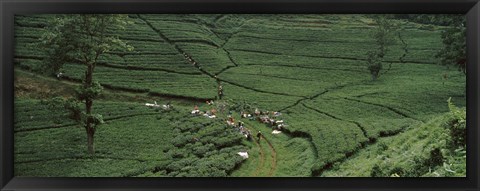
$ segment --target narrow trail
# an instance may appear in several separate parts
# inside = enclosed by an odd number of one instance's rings
[[[264,150],[262,146],[260,144],[256,138],[253,138],[256,146],[259,148],[259,152],[260,156],[259,161],[255,170],[256,171],[253,171],[251,175],[254,177],[260,176],[259,175],[261,171],[264,168],[265,160],[266,162]]]
[[[259,142],[255,135],[252,140],[256,143],[254,144],[259,148],[260,156],[259,161],[255,170],[255,171],[252,172],[252,176],[265,176],[270,177],[274,175],[276,171],[277,167],[277,153],[273,145],[269,139],[263,134]],[[244,122],[249,128],[252,132],[257,132],[261,130],[259,127],[265,125],[263,124],[256,124],[259,122],[255,121],[253,122],[249,121]],[[268,146],[266,149],[263,145],[262,147],[262,142],[266,143]],[[270,166],[266,166],[265,163],[270,160]]]
[[[277,163],[277,154],[275,149],[271,143],[268,139],[264,137],[265,140],[269,146],[270,150],[271,150],[272,164],[271,168],[268,174],[268,176],[273,176],[274,172],[276,171]]]

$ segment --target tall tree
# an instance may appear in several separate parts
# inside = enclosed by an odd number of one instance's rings
[[[460,71],[466,74],[466,39],[466,26],[465,28],[466,19],[464,15],[450,15],[441,17],[445,23],[449,25],[442,31],[441,35],[443,46],[441,50],[437,53],[436,57],[441,59],[441,64],[449,66],[452,65],[456,65]]]
[[[396,36],[398,33],[398,37],[401,38],[400,34],[398,32],[398,27],[396,22],[392,22],[392,19],[387,18],[386,15],[375,15],[372,17],[376,25],[373,31],[372,36],[374,40],[376,48],[373,50],[367,52],[367,67],[374,81],[380,76],[380,72],[383,68],[383,64],[384,57],[388,51],[389,46],[396,42]]]
[[[74,110],[73,113],[79,113],[77,120],[85,129],[87,134],[87,144],[89,154],[95,154],[94,141],[94,135],[97,127],[103,123],[102,115],[93,113],[92,109],[94,99],[98,97],[103,89],[99,82],[94,79],[94,72],[100,56],[113,50],[132,50],[133,48],[118,38],[114,31],[120,29],[124,29],[124,26],[128,24],[128,15],[86,14],[76,14],[74,15],[57,15],[53,16],[42,37],[42,43],[45,47],[47,57],[44,61],[46,70],[52,74],[56,74],[60,71],[64,64],[69,63],[81,64],[85,66],[84,77],[81,84],[77,89],[76,99],[72,100],[65,100],[64,104],[67,109]],[[84,111],[79,111],[80,107],[77,106],[81,103],[85,105]]]

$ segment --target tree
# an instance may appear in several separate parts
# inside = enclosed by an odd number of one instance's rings
[[[369,51],[368,53],[367,51],[367,56],[368,70],[369,70],[373,81],[375,81],[379,76],[379,74],[383,67],[382,62],[382,60],[378,53],[373,51]]]
[[[444,26],[448,26],[448,24],[444,18],[445,17],[449,17],[452,15],[450,14],[397,14],[393,15],[394,18],[408,20],[409,22],[413,22],[422,24],[435,25]]]
[[[123,29],[128,22],[128,15],[86,14],[76,14],[74,15],[57,15],[53,16],[51,21],[46,28],[41,40],[45,48],[47,57],[44,61],[45,70],[51,74],[55,74],[59,72],[65,63],[71,63],[81,64],[85,66],[84,78],[82,80],[82,84],[77,88],[75,100],[64,100],[63,104],[65,108],[70,110],[74,118],[85,128],[87,135],[87,142],[88,152],[93,155],[95,153],[94,144],[94,135],[97,127],[104,122],[101,114],[94,114],[92,110],[93,102],[100,94],[103,88],[98,81],[94,80],[94,71],[100,56],[113,50],[132,50],[133,48],[122,41],[111,31],[117,29]],[[85,104],[85,110],[80,112],[79,103]]]
[[[388,47],[393,44],[394,44],[396,40],[395,36],[397,33],[400,39],[401,37],[398,31],[398,27],[396,23],[389,19],[384,15],[374,15],[373,18],[376,24],[372,37],[373,37],[376,46],[376,49],[367,52],[367,68],[370,72],[373,82],[380,76],[380,71],[384,68],[382,63],[385,55],[388,51]]]
[[[460,71],[466,75],[466,28],[465,26],[466,20],[464,15],[454,16],[456,15],[446,16],[442,17],[445,23],[448,23],[449,28],[448,26],[442,31],[441,36],[443,44],[443,48],[437,53],[436,57],[441,59],[441,64],[449,66],[450,65],[456,65]]]

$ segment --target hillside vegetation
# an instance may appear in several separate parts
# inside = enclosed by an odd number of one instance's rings
[[[449,108],[446,100],[452,97],[452,103],[459,107],[466,106],[465,89],[466,76],[452,67],[441,66],[435,56],[442,46],[441,30],[446,27],[391,19],[399,25],[403,41],[407,46],[398,41],[392,42],[384,58],[384,70],[379,78],[373,82],[367,67],[367,51],[376,47],[371,31],[377,25],[368,15],[225,15],[191,14],[187,15],[147,14],[143,15],[129,15],[130,24],[123,30],[108,31],[135,48],[133,51],[111,52],[100,57],[94,76],[106,90],[96,101],[93,109],[102,115],[106,123],[100,126],[96,134],[96,155],[91,157],[86,151],[84,130],[66,116],[62,106],[50,111],[45,103],[47,99],[59,96],[66,98],[72,97],[83,76],[84,66],[78,63],[67,63],[61,70],[64,76],[59,80],[43,73],[45,53],[37,45],[51,15],[16,15],[15,23],[15,176],[65,176],[82,177],[99,176],[146,177],[171,176],[356,176],[465,176],[465,171],[458,170],[453,173],[447,170],[465,169],[465,161],[461,157],[463,151],[447,152],[448,141],[439,146],[436,140],[448,140],[443,134],[448,133]],[[279,111],[286,125],[281,134],[271,134],[272,128],[258,121],[239,118],[242,110],[253,112],[254,107],[264,111]],[[242,121],[250,131],[263,133],[263,139],[248,140],[224,122],[230,110],[234,118]],[[191,111],[197,104],[203,112],[213,107],[204,103],[208,100],[228,104],[228,111],[224,111],[214,119],[192,115]],[[442,162],[425,164],[435,149],[443,149]],[[155,101],[161,104],[172,103],[173,109],[150,108],[144,105]],[[218,82],[222,84],[224,91],[223,101],[217,101]],[[245,160],[236,153],[248,150],[249,158]],[[455,167],[445,166],[444,161],[455,161]],[[421,171],[413,172],[415,165],[425,167]]]

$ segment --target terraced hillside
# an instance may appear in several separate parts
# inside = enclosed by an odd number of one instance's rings
[[[377,25],[367,15],[192,15],[128,15],[131,22],[125,30],[110,30],[135,48],[130,52],[111,52],[101,57],[93,76],[107,89],[93,108],[103,115],[107,123],[100,127],[96,135],[98,154],[93,158],[84,152],[86,148],[84,130],[63,116],[59,108],[58,118],[53,118],[40,100],[56,96],[71,97],[75,86],[81,82],[84,66],[77,63],[68,63],[63,67],[64,78],[58,80],[42,74],[42,61],[46,54],[36,46],[51,15],[18,15],[15,19],[15,73],[16,77],[15,128],[15,176],[288,176],[365,176],[340,172],[345,168],[355,171],[356,166],[347,159],[362,161],[369,158],[363,155],[384,140],[395,140],[399,134],[418,130],[449,111],[446,100],[451,97],[456,105],[465,107],[465,75],[452,67],[440,66],[435,55],[442,46],[440,31],[445,27],[415,23],[402,20],[391,20],[401,25],[402,42],[394,42],[385,56],[385,72],[377,81],[372,81],[366,63],[368,50],[376,49],[371,30]],[[224,88],[224,100],[231,104],[245,103],[263,111],[278,111],[287,125],[281,134],[271,134],[272,129],[258,121],[239,118],[240,111],[232,109],[233,117],[241,119],[249,130],[263,132],[263,139],[246,140],[225,123],[228,111],[213,119],[190,115],[195,104],[205,111],[212,108],[204,102],[216,99],[219,83]],[[167,111],[145,107],[145,102],[173,103],[174,110]],[[238,151],[248,151],[250,155],[246,161],[237,155]],[[357,170],[370,170],[371,164]]]

